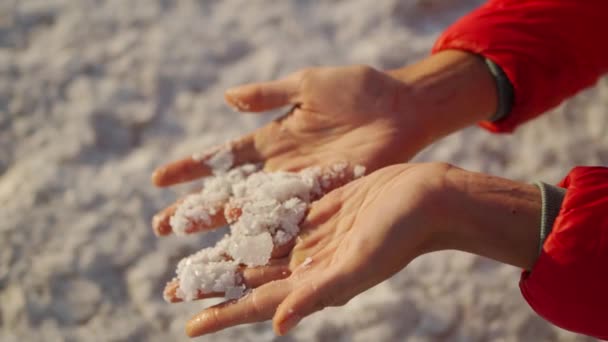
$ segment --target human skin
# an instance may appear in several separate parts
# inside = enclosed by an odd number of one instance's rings
[[[226,100],[241,111],[260,112],[284,106],[293,106],[288,115],[232,142],[231,146],[237,165],[248,162],[263,162],[266,170],[297,170],[314,165],[323,166],[342,161],[364,165],[372,174],[329,193],[313,206],[303,225],[302,239],[289,251],[276,255],[270,267],[243,270],[245,284],[255,289],[245,298],[204,310],[187,324],[189,336],[196,336],[239,324],[273,319],[275,332],[282,335],[304,317],[327,306],[344,304],[347,300],[391,276],[419,255],[441,249],[457,249],[481,255],[524,268],[531,268],[536,258],[540,220],[540,194],[535,186],[465,171],[443,164],[405,164],[386,167],[408,160],[424,147],[442,137],[491,116],[496,110],[496,86],[483,60],[466,52],[452,50],[439,53],[411,66],[383,72],[367,67],[315,68],[297,72],[281,80],[247,85],[226,92]],[[211,171],[204,162],[188,157],[161,167],[154,172],[153,181],[157,186],[167,186],[209,175]],[[152,225],[158,235],[171,234],[169,219],[176,207],[172,205],[157,214]],[[307,257],[314,258],[310,267],[297,267]],[[203,161],[214,154],[212,150],[202,154]]]
[[[188,322],[186,330],[189,336],[198,336],[241,324],[272,320],[275,333],[284,335],[305,317],[326,307],[344,305],[353,297],[387,279],[405,267],[418,256],[438,250],[454,249],[477,254],[529,270],[537,258],[538,232],[540,224],[540,194],[536,186],[467,171],[442,163],[422,164],[400,164],[386,167],[333,191],[313,204],[307,217],[301,225],[301,237],[287,257],[274,259],[263,276],[258,268],[249,270],[250,282],[256,281],[255,289],[243,298],[223,303],[204,310]],[[277,265],[283,265],[288,272],[278,272]],[[301,263],[308,257],[313,261],[308,266]]]
[[[266,171],[285,170],[295,171],[311,166],[325,166],[344,161],[365,166],[368,173],[385,166],[407,161],[426,146],[444,136],[492,115],[496,109],[496,85],[484,62],[477,56],[457,50],[450,50],[436,54],[404,68],[382,72],[366,66],[356,66],[332,68],[311,68],[296,72],[280,80],[246,85],[234,88],[226,92],[226,102],[242,111],[261,112],[285,106],[294,106],[287,115],[231,142],[231,147],[237,165],[249,162],[263,162]],[[155,185],[163,187],[200,178],[211,174],[210,168],[198,158],[187,157],[160,167],[153,173],[152,180]],[[169,219],[177,207],[174,203],[158,213],[153,220],[153,229],[158,236],[171,234]],[[211,157],[216,149],[200,154],[203,161]]]
[[[261,112],[286,106],[293,106],[289,114],[231,142],[237,165],[247,162],[264,162],[266,170],[297,170],[310,166],[326,166],[338,161],[347,161],[365,166],[369,172],[385,166],[409,160],[424,147],[444,136],[492,115],[496,109],[496,85],[484,62],[477,56],[457,50],[450,50],[436,54],[410,66],[385,72],[364,66],[310,68],[296,72],[280,80],[245,85],[226,91],[226,99],[229,104],[244,112]],[[167,186],[209,175],[212,171],[203,163],[188,157],[156,169],[152,179],[157,186]],[[201,154],[203,160],[213,155],[213,150]]]

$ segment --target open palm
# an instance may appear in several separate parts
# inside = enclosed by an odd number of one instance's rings
[[[342,305],[358,294],[386,279],[404,267],[417,256],[433,250],[433,230],[439,225],[433,222],[434,215],[428,212],[432,198],[446,171],[444,166],[437,164],[411,164],[387,167],[335,190],[313,204],[309,214],[301,226],[301,238],[287,257],[274,259],[269,266],[245,270],[244,277],[250,287],[257,287],[249,294],[239,300],[231,301],[206,309],[189,322],[187,330],[190,336],[197,336],[240,324],[264,321],[273,318],[275,331],[283,335],[303,318],[328,306]]]
[[[336,68],[313,68],[297,72],[283,79],[275,81],[245,85],[226,92],[226,101],[241,111],[261,112],[289,105],[294,106],[288,114],[245,136],[230,143],[237,165],[248,162],[264,162],[266,170],[298,170],[314,165],[323,166],[342,161],[364,165],[370,171],[411,158],[425,143],[414,121],[416,116],[400,113],[398,109],[403,90],[402,83],[386,74],[366,66],[352,66]],[[213,156],[215,152],[209,152],[195,159],[189,157],[166,165],[156,170],[153,179],[157,186],[166,186],[208,175],[211,171],[208,166],[201,162]]]

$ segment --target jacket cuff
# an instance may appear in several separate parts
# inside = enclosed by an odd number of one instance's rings
[[[538,181],[534,183],[540,190],[542,201],[540,236],[540,241],[538,250],[539,256],[546,239],[551,232],[556,218],[559,214],[566,192],[566,189],[548,184]]]

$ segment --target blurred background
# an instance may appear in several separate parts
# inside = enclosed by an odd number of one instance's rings
[[[185,191],[185,187],[160,191],[152,186],[148,177],[155,166],[238,136],[266,122],[270,117],[236,114],[223,103],[223,90],[240,83],[272,79],[306,66],[362,63],[381,68],[399,67],[427,55],[434,40],[445,27],[483,1],[447,0],[252,1],[248,0],[1,0],[0,9],[0,341],[185,341],[185,320],[212,302],[168,305],[160,295],[179,258],[213,242],[222,232],[189,239],[170,237],[158,240],[150,229],[150,217]],[[591,341],[550,326],[530,310],[518,291],[519,270],[464,253],[442,252],[418,258],[409,268],[351,301],[346,307],[327,309],[307,319],[288,337],[276,338],[267,323],[236,327],[198,340],[206,341]],[[557,182],[575,165],[608,165],[608,83],[606,79],[510,136],[496,136],[474,127],[446,138],[421,153],[415,160],[447,161],[465,168],[525,181]]]

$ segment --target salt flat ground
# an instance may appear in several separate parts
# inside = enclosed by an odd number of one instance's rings
[[[186,319],[206,304],[165,305],[161,297],[162,286],[173,274],[177,259],[214,241],[218,234],[192,238],[154,238],[149,225],[151,215],[187,189],[160,190],[152,188],[148,178],[155,165],[227,140],[262,124],[268,117],[239,115],[223,104],[222,90],[240,83],[274,78],[304,66],[362,63],[384,68],[399,66],[426,55],[435,38],[446,25],[475,6],[480,1],[448,0],[252,1],[108,0],[1,0],[0,7],[0,341],[186,341],[183,328]],[[198,340],[209,341],[580,341],[589,340],[552,327],[529,310],[517,288],[519,270],[463,253],[447,252],[420,257],[408,269],[353,300],[345,307],[328,309],[306,320],[289,337],[275,338],[268,323],[230,329]],[[515,179],[557,182],[574,164],[604,165],[608,164],[608,85],[605,81],[509,136],[495,136],[474,127],[444,139],[417,156],[417,160],[438,160]]]

